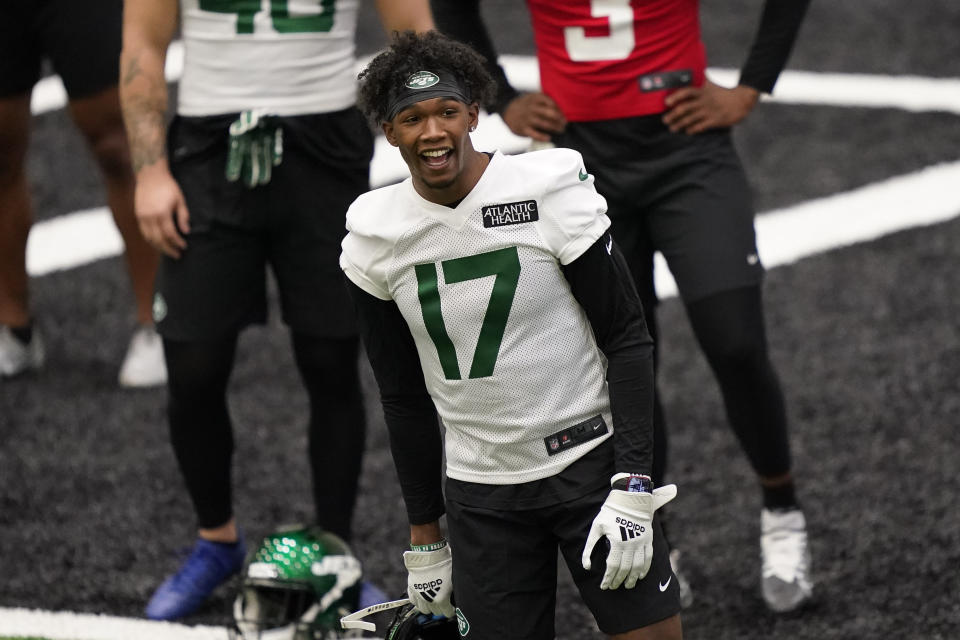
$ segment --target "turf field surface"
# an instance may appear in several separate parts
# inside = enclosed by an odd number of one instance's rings
[[[953,504],[960,488],[956,465],[960,448],[960,301],[960,221],[955,217],[937,224],[903,231],[770,269],[765,286],[769,339],[786,393],[797,474],[810,528],[818,599],[800,615],[776,616],[765,611],[758,594],[759,492],[723,418],[719,396],[676,298],[665,299],[658,316],[663,330],[661,386],[671,431],[671,474],[681,493],[670,509],[670,536],[683,551],[696,602],[682,614],[687,638],[957,638],[960,634],[957,570],[960,559],[960,518]],[[112,258],[33,279],[33,307],[48,344],[48,367],[40,374],[0,385],[0,556],[4,562],[0,606],[138,617],[153,588],[176,564],[191,535],[192,516],[166,437],[163,391],[119,391],[114,382],[132,324],[129,288],[119,259]],[[889,108],[764,103],[736,133],[761,212],[790,207],[958,160],[960,121],[955,110],[931,112]],[[237,434],[235,508],[250,537],[310,516],[304,430],[306,401],[295,374],[286,334],[276,321],[245,333],[230,389]],[[960,78],[959,6],[946,0],[910,4],[904,0],[866,0],[857,4],[813,3],[790,67],[801,71]],[[405,579],[400,558],[406,528],[370,374],[365,370],[371,425],[357,523],[357,552],[391,595],[402,592]],[[38,221],[104,204],[97,176],[64,110],[35,117],[30,162]],[[711,66],[731,68],[741,63],[761,5],[754,0],[703,0],[703,20]],[[487,0],[502,52],[528,56],[520,3]],[[558,639],[583,640],[601,637],[565,579],[559,592]],[[219,626],[229,622],[233,592],[225,587],[188,623]],[[377,29],[365,26],[366,52],[376,48]],[[287,492],[292,477],[300,493]],[[916,193],[918,211],[927,194]]]

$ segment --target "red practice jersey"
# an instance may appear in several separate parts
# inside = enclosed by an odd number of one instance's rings
[[[664,99],[672,88],[685,85],[703,85],[706,58],[699,22],[699,0],[528,0],[539,60],[542,90],[556,101],[570,121],[589,121],[621,118],[659,113],[665,110]]]

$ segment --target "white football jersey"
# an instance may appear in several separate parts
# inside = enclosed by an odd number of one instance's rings
[[[337,111],[353,105],[356,99],[355,42],[358,0],[180,0],[182,37],[184,45],[184,68],[178,94],[178,113],[189,116],[202,116],[236,112],[258,108],[280,116]]]
[[[491,484],[520,483],[552,476],[612,435],[613,428],[605,376],[606,364],[582,307],[577,303],[559,266],[575,260],[607,230],[606,202],[595,189],[578,152],[567,149],[552,149],[513,156],[495,154],[476,186],[456,208],[431,203],[416,193],[411,179],[361,195],[349,209],[340,265],[353,283],[377,298],[395,301],[415,340],[427,387],[446,429],[445,446],[448,476],[459,480]],[[583,437],[580,444],[565,441],[575,431]]]

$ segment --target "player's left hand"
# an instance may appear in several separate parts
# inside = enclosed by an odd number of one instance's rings
[[[449,546],[445,544],[439,548],[429,551],[407,551],[402,555],[408,572],[407,591],[409,599],[421,613],[437,615],[450,618],[456,617],[451,599],[453,594],[452,577],[452,554]]]
[[[595,545],[601,538],[606,537],[610,545],[605,572],[600,585],[601,589],[616,589],[622,584],[629,590],[649,572],[653,555],[653,534],[652,523],[654,512],[676,496],[677,490],[675,485],[671,484],[654,489],[652,493],[612,489],[593,522],[582,555],[582,565],[587,571],[592,567],[591,554]],[[615,479],[626,474],[618,474]]]
[[[729,89],[706,80],[702,87],[688,87],[677,90],[668,96],[665,101],[667,110],[663,117],[663,121],[672,132],[682,132],[688,134],[698,134],[710,129],[733,126],[743,120],[751,111],[759,99],[759,92],[753,88],[742,85]]]

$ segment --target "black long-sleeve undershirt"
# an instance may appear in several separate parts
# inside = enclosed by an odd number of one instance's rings
[[[778,78],[786,63],[795,41],[809,4],[809,0],[766,0],[762,15],[754,40],[742,69],[739,83],[765,93],[772,93]]]
[[[493,113],[500,113],[519,93],[509,82],[503,69],[498,63],[498,56],[481,14],[479,0],[431,0],[431,6],[437,27],[441,31],[454,39],[469,45],[485,58],[485,67],[497,84],[497,94],[493,102],[483,105],[486,110]]]
[[[608,381],[614,427],[615,467],[618,471],[649,474],[652,468],[653,344],[645,324],[640,303],[625,263],[609,234],[605,234],[577,259],[562,268],[574,296],[585,310],[599,347],[608,359]],[[441,470],[442,443],[434,405],[428,394],[414,341],[405,320],[394,302],[380,300],[347,282],[357,308],[360,331],[378,383],[393,456],[410,523],[423,524],[437,520],[444,513]]]

